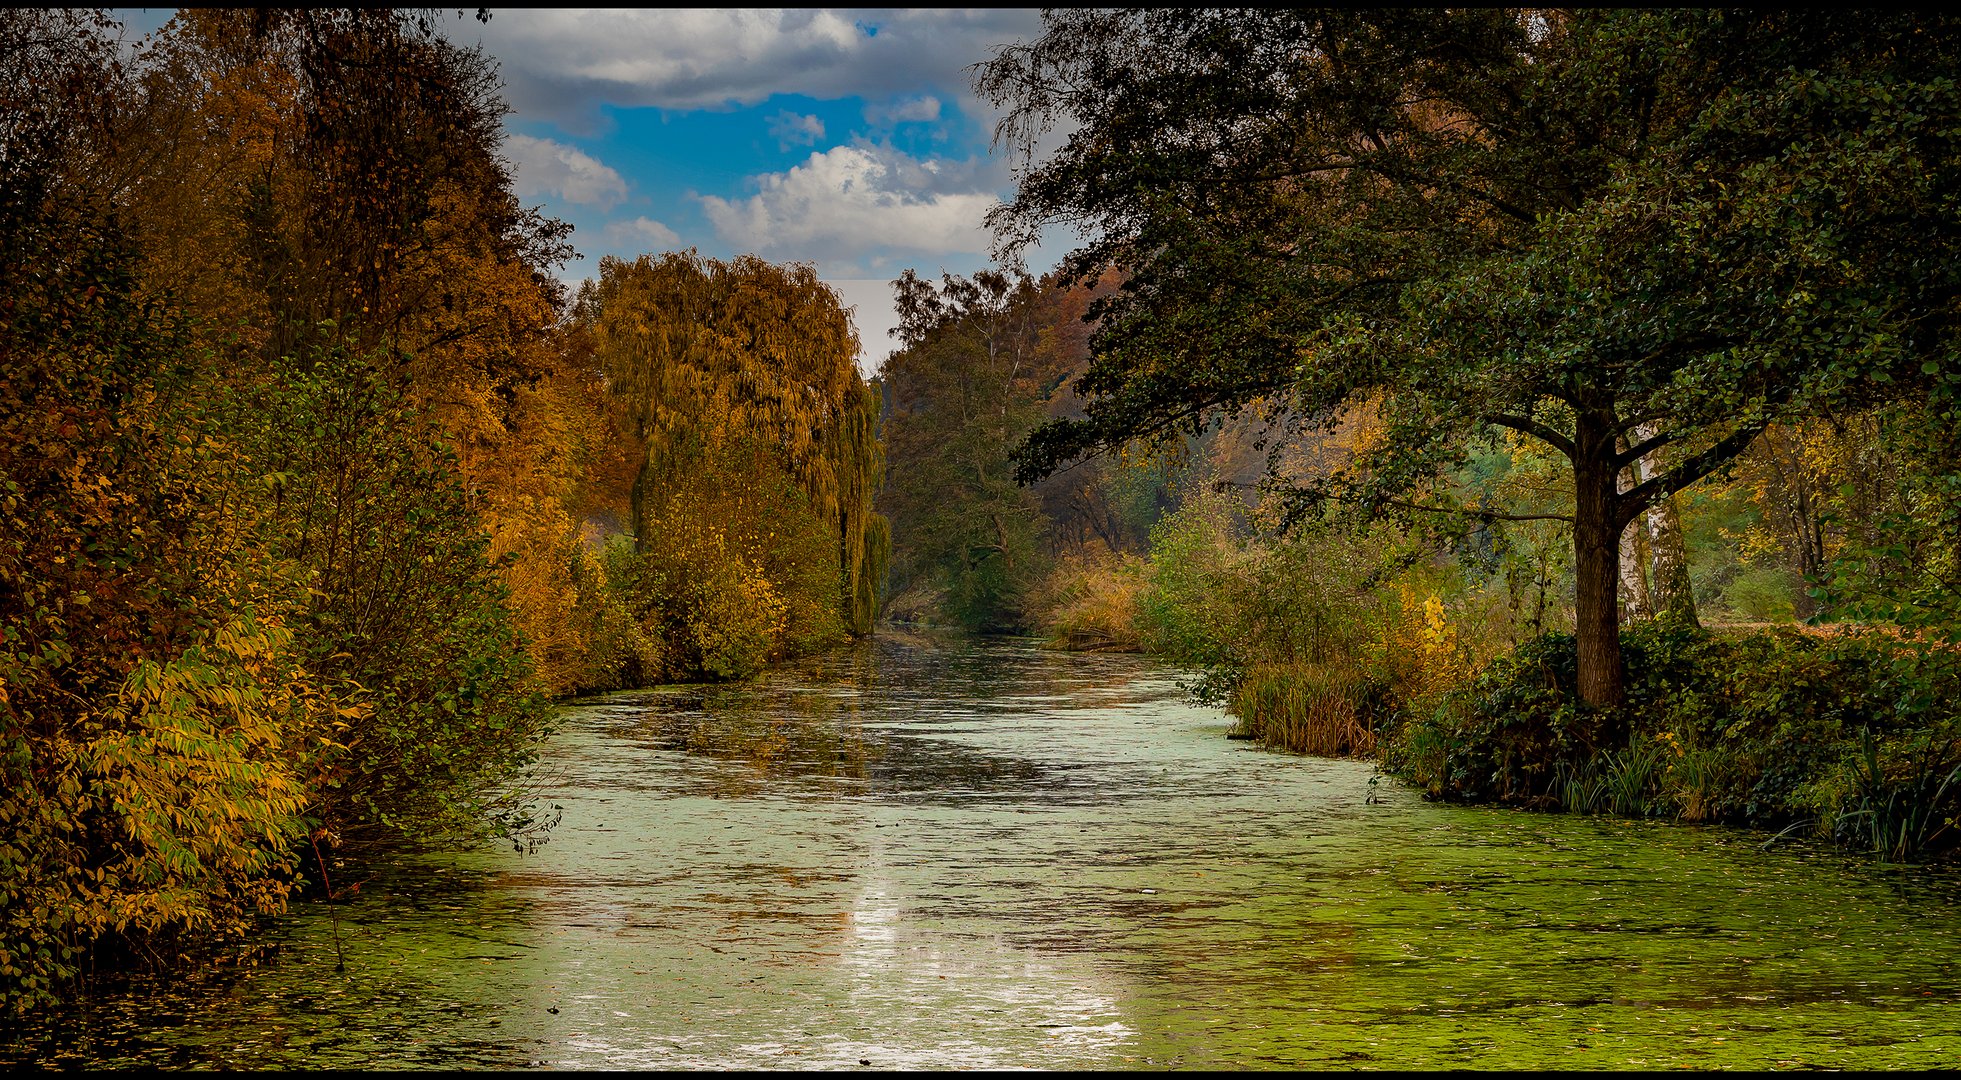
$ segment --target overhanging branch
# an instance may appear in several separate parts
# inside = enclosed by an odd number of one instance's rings
[[[1679,440],[1679,434],[1665,432],[1633,446],[1615,456],[1611,461],[1616,472],[1652,452]]]
[[[1767,414],[1747,422],[1709,448],[1652,477],[1620,496],[1615,526],[1617,530],[1655,502],[1690,485],[1739,455],[1772,421]]]
[[[1515,514],[1488,510],[1459,507],[1447,507],[1429,506],[1396,499],[1375,499],[1376,503],[1417,511],[1461,515],[1487,521],[1511,521],[1516,522],[1550,520],[1570,523],[1574,520],[1571,515],[1555,514]]]
[[[1493,413],[1481,417],[1485,422],[1529,434],[1551,445],[1571,460],[1577,458],[1577,451],[1572,441],[1554,428],[1528,417]]]
[[[1487,521],[1531,521],[1550,520],[1572,523],[1572,516],[1559,514],[1519,514],[1463,507],[1435,506],[1382,497],[1370,498],[1326,493],[1314,496],[1332,502],[1352,504],[1386,505],[1421,512],[1461,515]],[[1214,482],[1213,490],[1239,489],[1244,490],[1256,490],[1259,485],[1236,481],[1222,480]],[[1309,489],[1293,488],[1289,492],[1305,494]]]

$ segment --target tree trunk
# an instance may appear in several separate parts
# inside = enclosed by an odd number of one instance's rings
[[[1575,512],[1574,523],[1576,602],[1575,608],[1579,691],[1584,702],[1597,707],[1616,707],[1624,701],[1624,677],[1620,647],[1618,595],[1620,534],[1625,523],[1619,520],[1618,474],[1613,464],[1615,441],[1609,425],[1583,412],[1576,422],[1574,444]]]
[[[1647,535],[1642,521],[1632,521],[1622,531],[1619,552],[1620,576],[1620,594],[1623,621],[1631,621],[1651,617],[1654,612],[1652,596],[1647,577],[1648,552]]]
[[[1677,500],[1673,494],[1663,495],[1646,513],[1645,520],[1652,570],[1652,609],[1656,613],[1699,626]],[[1656,449],[1644,455],[1636,464],[1636,481],[1643,481],[1665,470],[1664,450]],[[1657,432],[1657,424],[1650,422],[1636,426],[1633,435],[1637,443],[1646,441]]]
[[[1619,554],[1622,618],[1623,622],[1650,617],[1654,610],[1647,574],[1648,556],[1645,531],[1638,521],[1630,521],[1621,533]],[[1640,483],[1641,474],[1638,463],[1622,470],[1619,490],[1625,492]]]
[[[648,546],[645,531],[645,514],[648,491],[650,485],[648,464],[643,460],[635,475],[629,494],[629,528],[633,537],[635,553],[646,553]]]
[[[1669,495],[1661,498],[1645,515],[1653,570],[1654,606],[1657,614],[1699,626],[1679,512],[1675,496]]]

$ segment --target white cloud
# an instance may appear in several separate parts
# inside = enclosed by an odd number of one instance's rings
[[[797,145],[813,145],[825,136],[825,125],[817,115],[802,115],[783,109],[769,119],[769,134],[778,140],[779,148],[785,150]]]
[[[889,127],[902,122],[931,122],[940,119],[941,103],[936,97],[925,95],[884,104],[873,104],[865,107],[864,115],[868,123],[878,127]]]
[[[1034,9],[905,10],[841,9],[730,9],[498,10],[487,25],[468,20],[446,24],[459,41],[474,39],[499,59],[508,95],[520,115],[552,122],[571,130],[589,130],[597,121],[599,103],[682,110],[756,104],[779,92],[823,99],[859,96],[875,101],[919,93],[922,86],[956,83],[953,89],[965,91],[964,68],[991,57],[996,46],[1040,35],[1040,14]]]
[[[513,134],[506,137],[503,150],[515,167],[514,189],[522,198],[549,194],[574,204],[596,206],[606,211],[626,199],[627,187],[619,173],[579,149],[551,140]]]
[[[603,231],[604,238],[617,248],[639,248],[643,251],[666,251],[680,247],[680,238],[674,230],[661,222],[642,216],[633,219],[609,223]]]
[[[755,178],[760,190],[750,198],[734,200],[700,196],[704,212],[723,241],[772,257],[831,261],[856,257],[878,249],[926,254],[977,253],[986,251],[989,240],[982,218],[998,203],[995,195],[961,185],[970,170],[966,165],[935,160],[919,161],[893,149],[860,142],[815,153],[801,166]]]

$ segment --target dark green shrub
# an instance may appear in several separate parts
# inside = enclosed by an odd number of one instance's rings
[[[1434,797],[1469,800],[1538,801],[1548,794],[1562,770],[1586,761],[1598,719],[1585,711],[1577,696],[1577,650],[1573,635],[1553,632],[1528,641],[1486,667],[1469,685],[1445,692],[1435,703],[1417,703],[1391,745],[1386,759],[1393,770],[1402,771]]]
[[[1815,634],[1791,629],[1725,635],[1656,620],[1623,630],[1629,703],[1615,714],[1585,709],[1576,698],[1574,641],[1566,634],[1545,635],[1488,666],[1472,684],[1406,716],[1384,751],[1385,763],[1438,798],[1516,802],[1636,816],[1658,815],[1778,828],[1808,821],[1840,842],[1890,858],[1920,857],[1956,846],[1961,798],[1961,658],[1946,647],[1880,633]]]

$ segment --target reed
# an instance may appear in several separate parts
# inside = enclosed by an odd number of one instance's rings
[[[1961,784],[1961,764],[1942,770],[1954,751],[1953,745],[1924,745],[1907,754],[1883,755],[1881,741],[1869,728],[1860,732],[1860,744],[1852,759],[1853,788],[1830,825],[1839,842],[1864,847],[1884,860],[1906,861],[1934,849],[1956,822],[1956,813],[1948,804],[1947,794]]]
[[[1354,756],[1374,753],[1377,744],[1373,724],[1382,689],[1359,664],[1296,664],[1260,665],[1248,669],[1233,691],[1228,706],[1247,732],[1269,745],[1316,756]]]
[[[1683,751],[1667,766],[1664,782],[1668,795],[1675,802],[1678,820],[1698,822],[1720,818],[1728,777],[1733,766],[1725,757],[1716,751],[1699,749]]]

